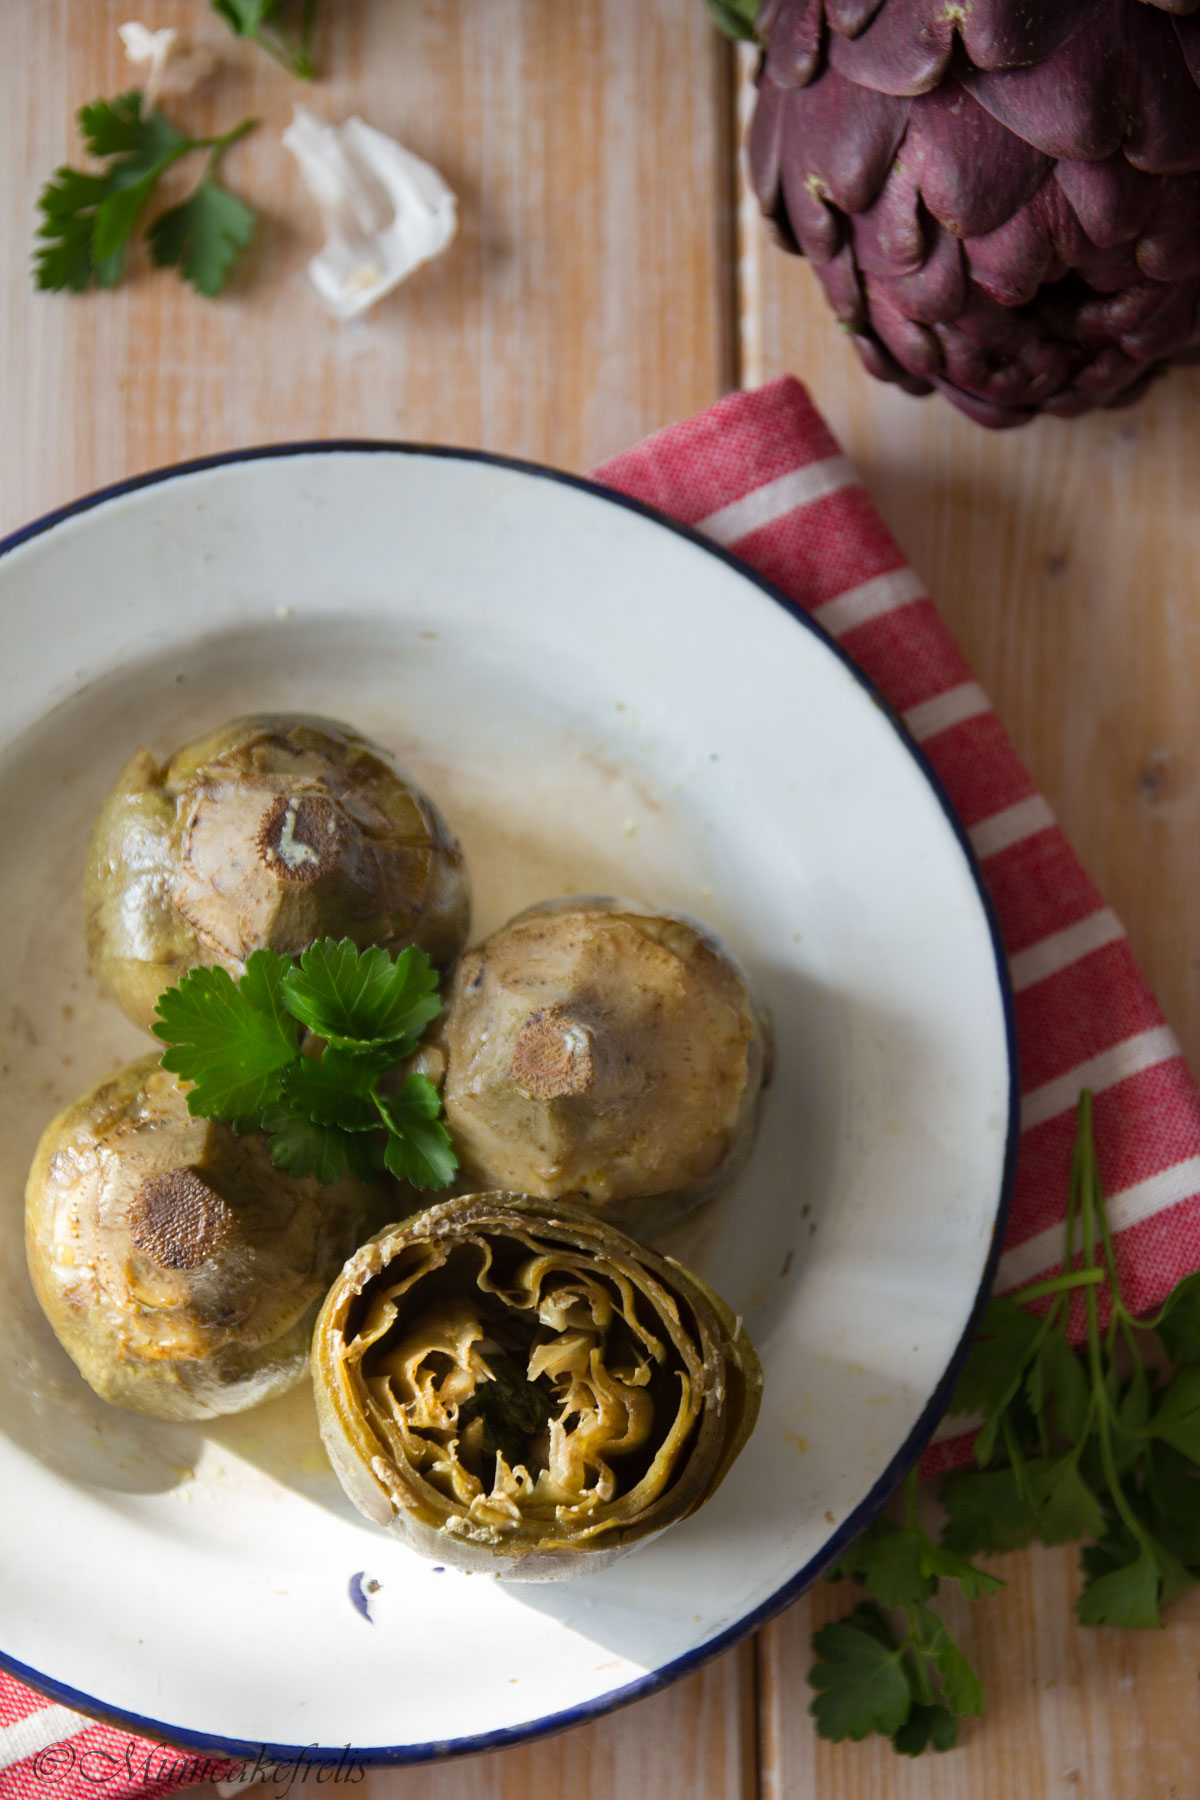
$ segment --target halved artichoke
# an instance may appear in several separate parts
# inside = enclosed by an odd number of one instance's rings
[[[134,1023],[150,1028],[159,994],[197,965],[219,965],[240,977],[247,955],[260,947],[295,956],[323,936],[350,937],[360,948],[376,943],[393,952],[415,943],[439,965],[448,964],[463,946],[469,925],[469,893],[460,848],[432,801],[400,774],[384,751],[341,723],[292,714],[244,717],[183,748],[162,767],[144,747],[134,753],[99,811],[89,845],[83,889],[88,952],[98,978]]]
[[[333,1276],[349,1254],[395,1209],[394,1190],[344,1177],[330,1184],[288,1175],[273,1165],[263,1135],[237,1136],[229,1127],[188,1115],[185,1089],[149,1055],[119,1072],[67,1108],[45,1130],[36,1153],[26,1190],[26,1249],[33,1288],[54,1332],[95,1392],[113,1404],[161,1419],[196,1420],[241,1410],[286,1390],[304,1374],[315,1311]]]
[[[322,1436],[335,1471],[356,1507],[422,1554],[458,1567],[527,1581],[592,1572],[696,1510],[716,1489],[750,1434],[758,1411],[762,1371],[741,1323],[706,1285],[675,1262],[643,1248],[577,1203],[492,1193],[453,1198],[388,1229],[356,1252],[329,1292],[313,1334],[313,1370]]]
[[[661,1230],[729,1179],[750,1149],[767,1057],[767,1034],[741,969],[712,933],[691,919],[607,898],[575,897],[531,907],[459,959],[436,1040],[446,1058],[442,1101],[466,1184],[549,1197],[571,1193],[636,1232]]]

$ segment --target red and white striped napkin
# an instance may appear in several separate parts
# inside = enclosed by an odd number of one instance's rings
[[[1077,1095],[1085,1085],[1096,1092],[1096,1135],[1125,1296],[1137,1311],[1152,1309],[1182,1276],[1200,1266],[1200,1095],[1133,957],[1119,922],[1085,874],[934,608],[803,389],[786,378],[757,391],[730,396],[698,417],[663,431],[596,470],[598,480],[661,510],[740,555],[814,617],[851,655],[921,743],[969,833],[994,899],[1015,989],[1022,1076],[1022,1133],[1013,1201],[996,1291],[1009,1292],[1058,1267]],[[0,1800],[150,1800],[217,1774],[215,1766],[99,1726],[0,1675]],[[926,1454],[927,1474],[964,1457],[970,1442],[960,1432]]]
[[[802,386],[786,377],[756,391],[731,396],[697,417],[663,431],[598,469],[596,478],[681,520],[736,553],[801,606],[839,642],[900,716],[935,768],[969,836],[995,904],[1014,989],[1021,1072],[1021,1137],[1009,1224],[994,1291],[1003,1295],[1059,1268],[1077,1097],[1092,1088],[1097,1146],[1125,1299],[1139,1314],[1155,1307],[1181,1277],[1200,1267],[1200,1094],[1134,958],[1120,922],[1087,876],[943,623]],[[952,1427],[927,1453],[922,1466],[928,1475],[967,1457],[971,1439]]]

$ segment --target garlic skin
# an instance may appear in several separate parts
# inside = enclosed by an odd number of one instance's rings
[[[331,314],[344,322],[359,316],[425,262],[444,252],[457,230],[457,201],[453,192],[435,169],[391,138],[353,115],[340,125],[329,125],[299,104],[281,142],[298,160],[304,181],[319,206],[326,232],[326,245],[308,264],[308,276],[318,297]]]
[[[208,46],[194,43],[187,35],[173,28],[153,30],[136,20],[118,26],[127,59],[133,65],[146,67],[143,92],[147,106],[153,107],[165,95],[180,96],[199,86],[214,74],[220,63],[218,54]]]

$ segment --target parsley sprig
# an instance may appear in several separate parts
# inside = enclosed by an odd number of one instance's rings
[[[158,111],[144,107],[141,92],[133,90],[112,100],[100,99],[80,109],[79,124],[88,153],[107,165],[96,173],[60,166],[38,197],[42,218],[35,260],[37,286],[45,290],[82,292],[91,285],[110,288],[121,279],[126,251],[141,213],[162,176],[184,156],[201,149],[209,151],[201,181],[183,201],[158,215],[146,234],[151,256],[158,266],[177,266],[182,277],[206,297],[214,297],[224,284],[235,257],[251,237],[256,221],[251,209],[216,182],[216,171],[224,151],[257,123],[249,118],[218,137],[188,138]]]
[[[278,17],[285,9],[285,0],[211,0],[213,8],[235,34],[246,37],[256,43],[292,74],[302,79],[311,79],[315,72],[311,57],[311,43],[318,0],[304,0],[297,35],[292,39],[278,28]]]
[[[820,1736],[858,1741],[875,1731],[891,1738],[898,1752],[915,1756],[931,1744],[938,1750],[949,1748],[957,1739],[956,1717],[983,1713],[984,1697],[981,1682],[938,1614],[929,1605],[943,1580],[954,1580],[969,1599],[997,1591],[1005,1583],[977,1567],[959,1553],[931,1539],[920,1524],[917,1511],[917,1469],[912,1470],[903,1487],[904,1519],[876,1518],[829,1573],[831,1579],[849,1577],[861,1582],[871,1599],[859,1605],[849,1617],[818,1629],[811,1643],[819,1659],[808,1676],[818,1693],[810,1708]],[[902,1629],[896,1632],[881,1607],[892,1609],[902,1617]]]
[[[416,1049],[423,1031],[441,1010],[437,974],[425,953],[411,946],[394,960],[379,946],[360,951],[350,940],[325,939],[311,946],[297,961],[266,949],[251,953],[239,982],[221,968],[196,968],[159,998],[154,1033],[169,1045],[162,1066],[192,1084],[187,1106],[193,1114],[229,1123],[239,1131],[265,1130],[275,1164],[297,1175],[311,1174],[328,1183],[347,1171],[364,1179],[384,1169],[422,1190],[445,1187],[458,1167],[436,1089],[426,1075],[412,1073],[397,1091],[390,1091],[385,1079]]]
[[[990,1303],[951,1402],[951,1413],[983,1415],[973,1443],[977,1467],[948,1474],[939,1492],[946,1519],[937,1545],[917,1520],[915,1469],[905,1482],[903,1519],[876,1519],[831,1573],[859,1580],[869,1597],[851,1615],[814,1633],[813,1712],[819,1734],[838,1740],[882,1732],[904,1754],[951,1747],[957,1736],[956,1718],[983,1712],[983,1690],[929,1602],[942,1578],[955,1579],[969,1599],[1004,1585],[966,1560],[978,1554],[1089,1538],[1081,1554],[1083,1584],[1076,1611],[1081,1623],[1153,1628],[1161,1623],[1161,1609],[1200,1581],[1200,1273],[1180,1281],[1152,1320],[1135,1319],[1123,1299],[1092,1132],[1092,1097],[1085,1091],[1080,1100],[1065,1227],[1064,1273]],[[1086,1337],[1078,1350],[1067,1338],[1077,1289],[1081,1293]],[[1147,1365],[1142,1347],[1152,1332],[1174,1369],[1164,1373]],[[902,1628],[894,1629],[883,1607],[900,1616]]]

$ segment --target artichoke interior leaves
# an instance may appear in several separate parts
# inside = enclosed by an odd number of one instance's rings
[[[394,960],[378,945],[361,951],[349,940],[326,939],[312,945],[285,977],[285,1002],[294,1016],[334,1046],[373,1046],[409,1039],[406,1050],[414,1048],[422,1031],[441,1012],[437,973],[426,954],[411,946]]]
[[[386,1167],[395,1175],[421,1190],[441,1188],[449,1184],[458,1166],[449,1133],[440,1119],[441,1103],[437,1090],[426,1076],[415,1074],[410,1076],[400,1094],[387,1098],[376,1095],[377,1104],[390,1132],[385,1154]]]
[[[493,1379],[478,1386],[472,1396],[460,1406],[458,1417],[460,1430],[477,1417],[483,1420],[482,1445],[486,1455],[503,1454],[510,1469],[526,1460],[528,1440],[545,1429],[558,1408],[554,1396],[541,1381],[530,1381],[515,1360],[501,1353],[491,1352],[486,1359]]]
[[[178,985],[160,995],[154,1033],[171,1047],[163,1054],[163,1067],[194,1084],[187,1104],[192,1113],[250,1128],[281,1092],[284,1072],[297,1057],[299,1036],[295,1021],[280,1011],[262,1011],[223,968],[193,969]],[[251,991],[267,991],[271,978],[258,971]]]
[[[810,1707],[819,1735],[837,1742],[848,1738],[859,1742],[874,1731],[891,1737],[906,1724],[913,1698],[900,1649],[892,1640],[885,1621],[875,1608],[860,1606],[846,1619],[826,1625],[813,1634],[812,1647],[818,1659],[808,1675],[809,1683],[818,1691]]]

